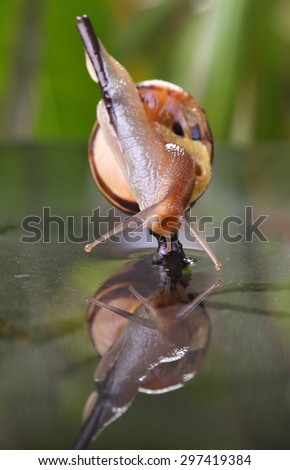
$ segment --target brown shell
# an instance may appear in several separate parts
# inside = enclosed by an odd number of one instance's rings
[[[196,99],[179,87],[170,83],[158,80],[151,80],[142,82],[136,85],[139,93],[140,98],[144,106],[148,118],[162,135],[165,141],[167,141],[166,136],[162,134],[161,125],[168,129],[174,134],[192,140],[199,140],[207,147],[212,163],[213,155],[213,138],[205,112]]]
[[[212,163],[213,157],[213,140],[210,128],[204,111],[200,106],[197,100],[179,87],[164,81],[157,80],[143,81],[136,85],[141,100],[149,120],[165,142],[176,142],[190,152],[191,142],[196,141],[201,142],[205,147]],[[139,212],[139,207],[122,172],[117,163],[112,153],[106,144],[97,121],[92,130],[89,142],[89,165],[95,181],[101,191],[110,202],[126,213],[133,214]],[[208,184],[210,177],[195,191],[191,200],[191,204],[203,193]],[[196,163],[195,168],[195,173],[198,179],[202,172],[200,165]]]

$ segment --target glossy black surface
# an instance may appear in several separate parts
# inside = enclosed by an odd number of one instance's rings
[[[289,448],[290,382],[290,283],[289,154],[290,146],[265,144],[254,148],[238,149],[218,146],[214,167],[214,180],[209,190],[194,207],[191,213],[199,217],[214,215],[217,228],[230,214],[244,219],[245,206],[253,206],[254,219],[262,214],[270,215],[260,227],[268,241],[230,243],[220,239],[212,248],[224,264],[219,276],[223,283],[204,303],[211,325],[211,339],[205,359],[197,375],[181,389],[166,394],[149,396],[139,393],[127,413],[104,430],[92,447],[99,448],[175,448],[180,449],[201,448]],[[110,207],[99,194],[92,182],[87,165],[86,146],[69,144],[43,144],[2,145],[0,164],[0,198],[1,210],[0,233],[1,280],[0,331],[0,447],[4,449],[71,448],[80,427],[82,410],[87,397],[94,389],[93,374],[97,364],[97,357],[90,339],[85,317],[87,305],[83,297],[90,295],[127,263],[154,252],[154,248],[134,247],[107,242],[88,255],[83,250],[84,243],[71,243],[64,233],[64,243],[57,243],[56,224],[52,225],[52,243],[23,243],[19,240],[24,233],[20,222],[29,215],[42,217],[43,207],[51,207],[51,215],[74,216],[77,221],[75,235],[80,234],[80,216],[91,215],[93,208],[100,205],[104,211]],[[187,253],[197,258],[197,263],[188,268],[192,275],[190,286],[194,292],[200,292],[218,276],[206,254],[186,249]],[[207,233],[212,234],[213,225],[207,224]],[[232,224],[232,235],[237,232]],[[63,228],[67,230],[67,219]]]

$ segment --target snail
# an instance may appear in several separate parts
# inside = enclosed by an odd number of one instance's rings
[[[210,336],[210,321],[206,311],[201,302],[216,289],[221,281],[217,280],[195,297],[187,292],[187,285],[190,278],[186,278],[182,271],[167,271],[167,277],[163,276],[163,265],[152,271],[151,256],[125,266],[116,274],[103,284],[94,297],[86,297],[90,305],[87,316],[90,335],[94,346],[101,358],[96,369],[94,376],[96,391],[91,394],[84,408],[83,417],[83,424],[73,448],[82,449],[108,425],[125,413],[133,401],[138,392],[150,394],[165,393],[180,388],[195,376],[202,364],[208,348]],[[148,294],[146,299],[140,292]],[[200,283],[200,273],[196,278]]]
[[[189,227],[191,232],[213,261],[217,270],[221,268],[221,264],[194,225],[190,222],[187,211],[192,205],[205,191],[211,179],[211,169],[213,154],[213,139],[205,113],[195,98],[176,85],[160,80],[148,80],[135,85],[128,72],[108,53],[95,33],[88,16],[77,17],[77,26],[85,48],[87,68],[91,76],[100,86],[102,98],[97,107],[97,123],[94,127],[90,138],[89,149],[89,159],[91,171],[98,186],[108,199],[119,208],[130,214],[135,214],[134,219],[126,218],[124,222],[85,247],[88,253],[99,243],[131,226],[133,220],[136,224],[134,231],[147,227],[158,237],[166,237],[168,251],[171,251],[171,239],[184,221]]]

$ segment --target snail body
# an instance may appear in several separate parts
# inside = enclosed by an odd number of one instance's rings
[[[99,83],[103,98],[99,103],[97,109],[98,124],[94,127],[90,140],[89,151],[90,166],[97,184],[106,197],[118,207],[126,212],[136,215],[137,229],[148,227],[158,236],[167,237],[169,250],[171,237],[178,229],[183,221],[187,223],[201,245],[213,260],[218,270],[221,265],[201,236],[189,221],[186,211],[206,189],[211,179],[211,165],[213,154],[213,140],[205,113],[196,100],[178,86],[159,80],[145,81],[135,85],[125,68],[110,55],[96,36],[88,18],[84,16],[77,19],[77,26],[81,35],[86,52],[88,70],[93,79]],[[122,224],[85,248],[89,251],[100,242],[121,231],[130,225],[130,220],[126,219]]]

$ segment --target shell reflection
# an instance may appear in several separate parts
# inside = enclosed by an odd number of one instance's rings
[[[153,393],[164,393],[181,387],[196,374],[202,363],[208,347],[210,335],[210,325],[209,318],[201,301],[217,287],[219,280],[213,283],[199,295],[187,293],[190,274],[189,270],[182,271],[182,265],[152,267],[152,258],[150,256],[125,267],[103,285],[93,298],[88,299],[91,303],[88,312],[89,331],[94,345],[101,358],[94,375],[97,390],[89,398],[85,406],[83,418],[83,424],[74,448],[79,449],[87,447],[92,439],[127,410],[138,392]]]

